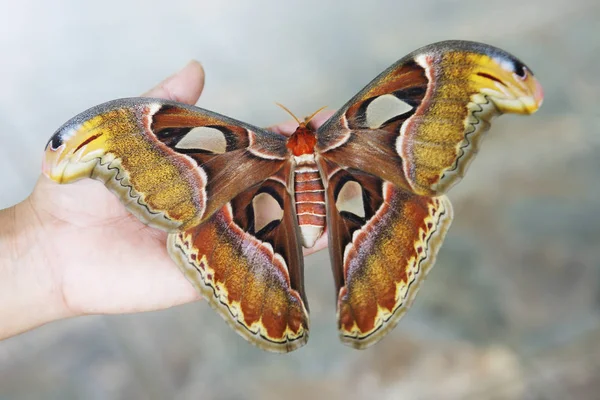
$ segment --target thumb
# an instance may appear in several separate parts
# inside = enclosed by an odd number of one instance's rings
[[[167,78],[149,91],[142,95],[144,97],[150,97],[161,98],[194,105],[197,101],[204,87],[204,71],[200,63],[195,60],[191,60],[182,70]]]

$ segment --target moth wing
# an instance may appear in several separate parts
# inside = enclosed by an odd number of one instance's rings
[[[308,309],[304,291],[302,251],[298,236],[298,226],[292,196],[287,189],[291,177],[289,164],[279,174],[239,194],[203,223],[187,230],[169,235],[168,248],[170,255],[192,284],[221,316],[244,338],[263,349],[276,352],[289,352],[305,344],[308,338]]]
[[[372,175],[359,171],[348,170],[328,163],[321,163],[322,168],[329,176],[326,192],[327,218],[329,248],[336,287],[338,328],[342,342],[358,349],[365,348],[377,342],[393,329],[410,306],[422,282],[432,266],[452,219],[452,206],[446,196],[432,197],[417,195]]]
[[[484,132],[488,130],[492,117],[505,113],[531,114],[542,104],[543,94],[541,86],[528,67],[507,52],[488,45],[462,41],[447,41],[426,46],[401,59],[377,77],[355,96],[318,130],[317,150],[323,158],[342,166],[364,171],[420,195],[436,196],[444,193],[461,179],[479,148]]]
[[[207,219],[239,193],[273,175],[282,168],[286,157],[285,137],[199,108],[161,99],[133,98],[116,100],[94,107],[68,121],[52,136],[45,149],[44,171],[47,176],[62,184],[89,177],[100,180],[119,197],[126,207],[146,224],[169,231],[192,227]]]

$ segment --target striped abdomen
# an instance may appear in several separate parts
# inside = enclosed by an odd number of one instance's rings
[[[324,187],[313,155],[304,155],[297,158],[297,165],[295,171],[295,180],[294,184],[295,192],[296,209],[304,247],[311,248],[319,237],[323,234],[326,222],[326,213],[324,193]]]

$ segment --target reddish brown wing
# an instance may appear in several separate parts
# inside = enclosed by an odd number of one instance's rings
[[[284,137],[202,109],[160,99],[135,98],[115,100],[95,107],[73,118],[57,131],[47,145],[43,171],[52,179],[61,183],[68,183],[86,177],[91,177],[103,181],[109,189],[116,193],[128,209],[147,224],[170,231],[194,226],[207,218],[242,191],[266,179],[281,169],[287,154]]]
[[[124,205],[145,223],[171,232],[168,244],[169,253],[194,286],[239,334],[258,346],[273,351],[286,352],[300,347],[308,339],[308,316],[303,286],[303,263],[295,210],[288,186],[292,175],[285,137],[201,109],[163,100],[138,98],[113,101],[93,108],[69,121],[52,137],[47,146],[44,170],[49,177],[63,184],[87,177],[98,179],[119,196]]]
[[[433,196],[444,193],[463,176],[470,162],[478,150],[482,135],[489,127],[491,118],[502,113],[517,113],[526,114],[535,112],[541,104],[543,95],[541,87],[529,69],[512,55],[491,46],[471,42],[449,41],[429,45],[412,53],[391,66],[362,90],[318,130],[317,152],[328,161],[367,172],[418,194]]]
[[[341,339],[344,343],[356,348],[365,348],[377,342],[394,327],[410,306],[424,278],[433,264],[437,253],[452,219],[452,207],[446,196],[430,197],[416,195],[364,172],[346,170],[324,162],[321,166],[329,178],[326,192],[329,240],[329,246],[338,297],[337,301],[338,323]]]
[[[501,50],[479,43],[451,41],[429,45],[403,58],[372,81],[317,131],[317,159],[326,187],[328,235],[338,298],[338,322],[342,341],[361,349],[376,342],[392,329],[410,305],[422,280],[431,267],[452,218],[451,204],[443,194],[463,176],[469,163],[477,152],[482,135],[488,128],[491,117],[505,112],[532,113],[540,106],[542,99],[541,88],[529,69],[514,57]]]
[[[292,198],[286,187],[291,176],[288,164],[281,172],[262,183],[241,193],[203,224],[183,232],[169,235],[168,249],[172,257],[193,285],[240,335],[257,346],[269,351],[282,352],[292,351],[305,344],[308,338],[308,314],[303,285],[303,262],[301,248],[297,236],[298,226]]]

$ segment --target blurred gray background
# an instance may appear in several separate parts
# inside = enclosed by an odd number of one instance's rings
[[[383,342],[361,353],[341,345],[337,340],[332,279],[326,251],[307,258],[306,276],[313,328],[308,346],[284,356],[265,353],[244,342],[203,302],[147,314],[87,317],[57,322],[0,343],[0,399],[315,399],[319,398],[446,399],[600,399],[600,156],[600,101],[600,4],[598,0],[408,1],[181,1],[23,1],[3,1],[0,10],[0,207],[7,207],[27,197],[39,174],[43,147],[54,130],[70,117],[98,103],[142,93],[195,57],[203,63],[208,78],[200,106],[264,127],[289,118],[273,102],[282,102],[301,117],[326,104],[335,110],[377,74],[405,54],[427,43],[451,38],[483,41],[506,49],[528,63],[542,83],[547,97],[541,112],[529,118],[506,116],[497,121],[465,180],[450,192],[456,215],[444,247],[412,310]]]

